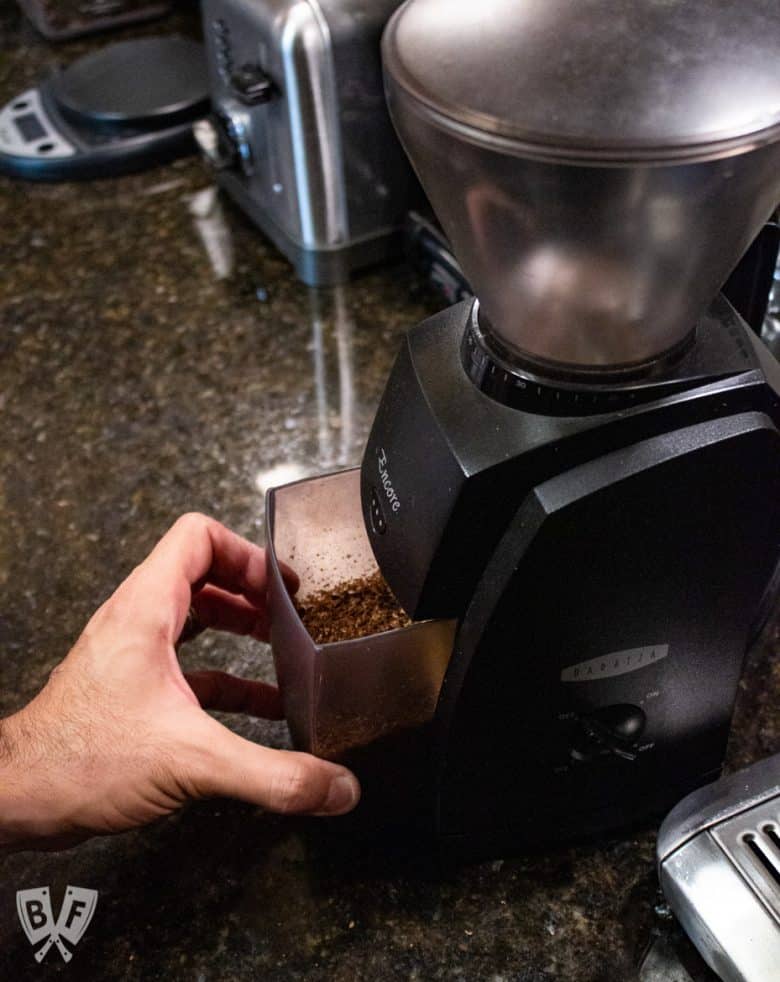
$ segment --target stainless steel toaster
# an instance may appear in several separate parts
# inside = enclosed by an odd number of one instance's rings
[[[400,0],[203,0],[202,9],[213,109],[212,117],[196,125],[196,136],[206,156],[218,167],[218,182],[293,264],[300,278],[312,285],[342,283],[354,269],[382,261],[402,247],[404,216],[420,191],[396,137],[385,106],[379,48],[382,28]]]
[[[780,753],[700,789],[683,799],[666,818],[659,832],[657,852],[661,884],[669,904],[708,964],[726,982],[777,982],[780,978]]]

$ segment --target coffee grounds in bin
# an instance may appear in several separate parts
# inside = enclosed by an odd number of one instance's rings
[[[331,589],[320,590],[307,596],[304,601],[296,601],[296,606],[303,623],[315,643],[320,644],[343,641],[408,626],[411,621],[396,600],[380,572],[376,570],[373,574],[339,583]]]

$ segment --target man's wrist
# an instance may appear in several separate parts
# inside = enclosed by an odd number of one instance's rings
[[[34,841],[35,837],[30,816],[32,802],[26,778],[26,773],[22,758],[20,713],[13,716],[0,720],[0,852],[11,852],[23,848]]]

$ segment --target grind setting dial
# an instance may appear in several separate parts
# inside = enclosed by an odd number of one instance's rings
[[[639,366],[617,374],[599,374],[599,383],[581,378],[573,379],[542,374],[540,368],[521,361],[502,347],[501,343],[480,324],[479,303],[475,299],[461,345],[461,360],[467,375],[480,390],[493,399],[512,408],[554,416],[580,416],[611,412],[631,407],[686,387],[685,379],[676,380],[667,378],[660,387],[658,372],[664,365],[674,364],[690,345],[691,336],[674,351],[667,353],[662,362]]]
[[[647,717],[640,707],[630,704],[613,704],[579,716],[577,732],[571,750],[572,759],[582,761],[589,760],[598,755],[610,754],[631,761],[637,759],[638,745],[646,727]]]

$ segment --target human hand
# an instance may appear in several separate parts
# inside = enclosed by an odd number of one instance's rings
[[[64,661],[54,669],[44,689],[25,708],[0,723],[0,845],[9,848],[60,848],[97,834],[120,832],[153,821],[178,809],[188,798],[234,796],[276,812],[338,815],[353,809],[359,798],[359,783],[347,769],[306,754],[264,748],[233,733],[203,710],[216,708],[279,720],[283,715],[277,688],[210,670],[183,675],[174,649],[191,605],[202,625],[267,639],[268,627],[265,603],[266,571],[263,551],[206,516],[192,514],[181,517],[146,558],[97,611]],[[298,578],[289,570],[288,585],[295,590]]]

